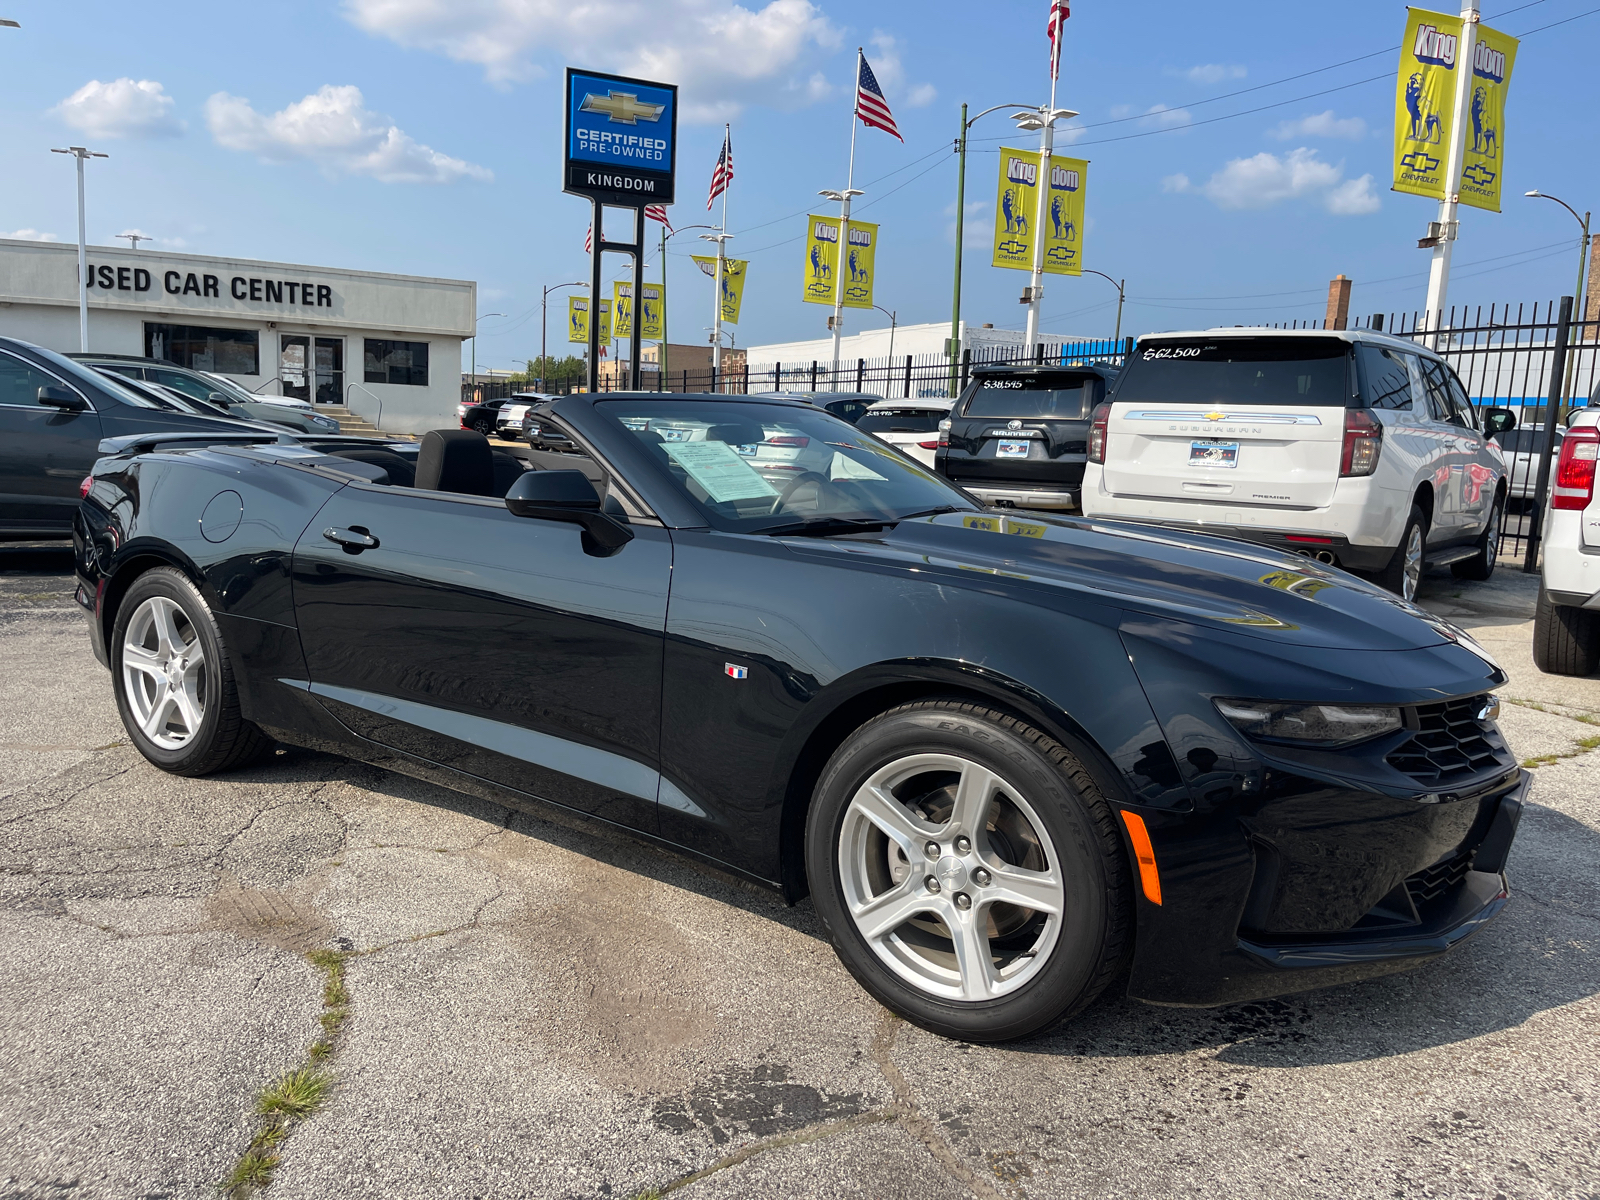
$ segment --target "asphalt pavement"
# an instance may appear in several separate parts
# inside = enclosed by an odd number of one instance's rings
[[[557,816],[530,816],[335,757],[289,749],[259,767],[201,781],[162,775],[129,747],[70,593],[70,556],[58,549],[0,548],[0,1199],[214,1198],[270,1120],[255,1113],[273,1082],[304,1066],[331,1084],[316,1112],[281,1123],[270,1200],[436,1197],[847,1197],[917,1200],[1071,1197],[1588,1198],[1600,1197],[1600,755],[1600,681],[1542,677],[1530,663],[1532,579],[1507,570],[1486,586],[1430,575],[1424,601],[1469,628],[1512,672],[1502,724],[1519,754],[1536,764],[1536,791],[1508,867],[1514,897],[1501,918],[1453,957],[1400,977],[1212,1011],[1156,1008],[1112,996],[1052,1035],[997,1048],[951,1043],[896,1020],[869,999],[838,965],[813,913],[624,837]]]

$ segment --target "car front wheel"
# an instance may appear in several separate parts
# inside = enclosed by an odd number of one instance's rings
[[[246,764],[270,750],[273,741],[241,715],[237,690],[221,632],[203,596],[179,570],[161,566],[138,577],[124,596],[114,625],[111,654],[115,696],[122,721],[136,748],[153,764],[177,775],[200,776]]]
[[[1080,762],[1050,737],[1005,714],[951,698],[906,704],[868,722],[837,749],[819,781],[807,822],[806,855],[812,894],[838,955],[859,983],[885,1006],[935,1033],[971,1041],[1001,1041],[1032,1034],[1086,1007],[1118,973],[1131,946],[1130,873],[1113,812]]]
[[[482,418],[477,418],[470,423],[469,428],[487,437],[494,433],[494,426],[492,422]]]

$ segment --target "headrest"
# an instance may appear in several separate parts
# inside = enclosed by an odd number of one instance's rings
[[[486,437],[474,430],[431,430],[422,439],[416,468],[415,487],[419,489],[451,492],[470,495],[487,496],[492,494],[494,483],[494,469],[491,448]]]

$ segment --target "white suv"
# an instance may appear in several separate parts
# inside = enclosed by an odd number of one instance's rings
[[[1094,412],[1081,503],[1086,516],[1115,516],[1241,538],[1372,575],[1409,601],[1426,566],[1450,564],[1458,578],[1485,580],[1494,571],[1506,494],[1505,459],[1489,435],[1515,426],[1515,416],[1507,409],[1475,410],[1451,368],[1436,354],[1405,340],[1367,331],[1275,331],[1235,328],[1144,336],[1128,359],[1110,398]]]
[[[1596,469],[1600,451],[1600,411],[1585,409],[1575,413],[1560,442],[1560,453],[1551,470],[1549,500],[1543,527],[1541,588],[1536,609],[1533,652],[1536,665],[1544,672],[1567,675],[1592,675],[1600,666],[1600,551],[1600,502],[1595,495]]]

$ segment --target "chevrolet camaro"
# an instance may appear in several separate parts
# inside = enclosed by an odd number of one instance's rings
[[[158,768],[191,776],[242,767],[280,742],[332,751],[517,806],[558,805],[814,904],[844,966],[882,1004],[933,1031],[978,1042],[1027,1036],[1081,1010],[1109,987],[1162,1004],[1218,1005],[1379,976],[1447,954],[1508,902],[1504,866],[1528,784],[1496,726],[1501,668],[1461,629],[1342,571],[1267,548],[1123,522],[991,509],[884,443],[806,401],[704,395],[566,396],[537,410],[575,449],[514,458],[469,429],[428,433],[418,446],[157,432],[107,440],[85,488],[75,530],[77,593],[132,743]]]

